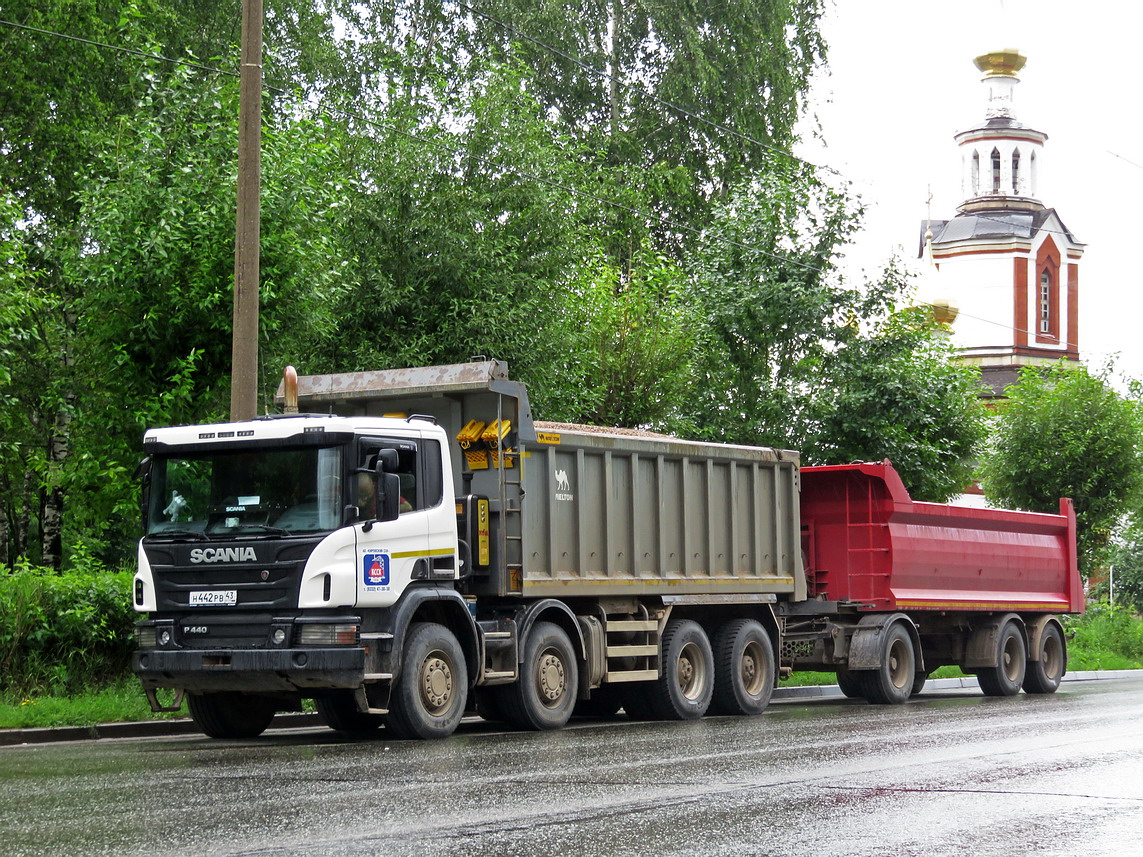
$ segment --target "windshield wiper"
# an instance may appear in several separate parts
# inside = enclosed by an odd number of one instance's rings
[[[240,528],[253,528],[265,533],[277,535],[293,535],[290,530],[284,528],[258,523],[245,523],[240,525]]]
[[[188,529],[166,529],[147,534],[147,538],[193,539],[198,540],[209,540],[210,537],[200,531]]]

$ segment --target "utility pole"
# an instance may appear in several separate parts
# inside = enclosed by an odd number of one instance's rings
[[[251,419],[257,415],[260,251],[260,167],[263,0],[243,0],[241,51],[237,194],[230,418],[235,421]]]

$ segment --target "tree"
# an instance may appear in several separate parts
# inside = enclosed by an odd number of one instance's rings
[[[1087,574],[1099,566],[1111,536],[1124,514],[1135,506],[1143,491],[1143,457],[1140,450],[1141,427],[1139,404],[1117,393],[1110,384],[1110,366],[1094,375],[1083,366],[1026,367],[1021,373],[1019,382],[1006,390],[1007,400],[998,413],[991,450],[983,462],[983,488],[989,501],[999,506],[1045,512],[1056,512],[1060,497],[1070,497],[1075,504],[1081,569]]]
[[[1133,512],[1129,517],[1127,523],[1117,534],[1113,541],[1107,557],[1108,565],[1108,578],[1097,590],[1105,588],[1114,605],[1128,605],[1135,613],[1143,614],[1143,523],[1138,514]]]
[[[908,298],[908,280],[893,262],[879,279],[854,289],[841,283],[834,263],[859,221],[860,209],[842,189],[830,187],[806,170],[767,174],[729,195],[692,259],[694,318],[700,321],[697,383],[678,431],[720,441],[767,445],[800,450],[805,464],[825,463],[892,458],[908,488],[921,499],[944,500],[970,483],[973,457],[984,432],[971,371],[955,366],[942,335],[923,312],[894,310]]]
[[[803,451],[803,461],[812,464],[835,464],[858,460],[891,459],[914,499],[941,503],[962,492],[973,480],[979,449],[987,433],[985,414],[978,397],[978,370],[955,362],[946,334],[936,325],[927,307],[896,311],[874,325],[871,331],[839,347],[828,360],[822,381],[813,394],[814,425]],[[897,276],[892,267],[886,276]]]

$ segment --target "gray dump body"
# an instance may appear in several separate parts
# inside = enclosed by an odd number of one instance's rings
[[[643,432],[533,423],[524,385],[508,380],[504,363],[493,361],[452,366],[301,377],[298,389],[300,409],[349,415],[424,414],[433,416],[454,439],[472,419],[486,424],[507,419],[511,428],[501,440],[470,444],[467,453],[455,442],[451,453],[456,495],[477,493],[492,499],[493,556],[490,571],[465,583],[473,594],[560,598],[678,594],[720,596],[768,593],[798,599],[805,598],[798,501],[798,454],[787,450],[690,442]]]

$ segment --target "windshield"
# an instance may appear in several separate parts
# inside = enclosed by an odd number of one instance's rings
[[[146,535],[191,538],[225,537],[229,535],[288,534],[334,530],[339,524],[342,512],[342,474],[341,449],[311,447],[246,450],[237,449],[205,453],[156,457],[153,464]]]

